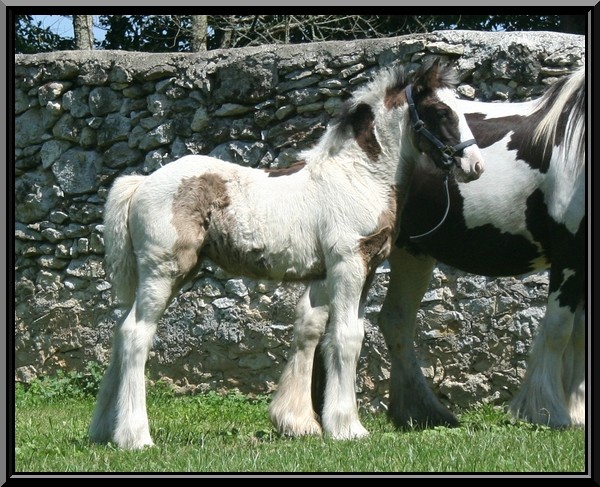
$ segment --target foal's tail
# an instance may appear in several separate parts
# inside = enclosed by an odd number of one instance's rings
[[[130,202],[132,197],[146,176],[128,175],[116,179],[108,194],[104,215],[105,262],[108,275],[112,283],[113,295],[122,304],[129,306],[134,302],[137,278],[136,262],[129,230],[128,221]]]

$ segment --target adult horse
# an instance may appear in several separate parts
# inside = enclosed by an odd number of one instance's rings
[[[208,258],[230,272],[256,278],[311,281],[298,306],[299,313],[313,305],[328,307],[329,322],[324,348],[327,373],[322,421],[324,431],[336,439],[356,438],[368,433],[359,420],[354,389],[356,366],[363,337],[363,304],[375,269],[388,255],[397,236],[397,216],[403,205],[415,164],[423,158],[446,167],[455,163],[455,173],[466,181],[478,177],[484,166],[464,117],[455,111],[455,73],[437,62],[422,70],[411,81],[401,69],[387,71],[351,98],[338,120],[331,124],[318,144],[303,154],[303,161],[289,168],[275,171],[249,168],[203,156],[187,156],[166,165],[149,176],[124,176],[116,180],[108,195],[105,211],[105,238],[107,270],[117,297],[130,310],[116,328],[111,359],[101,385],[90,429],[90,437],[95,442],[113,441],[121,448],[139,448],[152,444],[146,408],[144,373],[146,360],[159,320],[181,285],[195,277],[204,258]],[[284,418],[277,423],[283,433],[302,434],[320,426],[317,422],[289,425]],[[408,105],[420,112],[428,139],[415,138]],[[406,89],[410,86],[413,95],[407,104]]]
[[[415,171],[401,221],[399,238],[389,260],[391,270],[389,288],[378,320],[389,350],[391,362],[389,415],[397,426],[456,424],[456,417],[438,401],[425,381],[413,347],[417,313],[436,260],[470,273],[488,276],[513,276],[549,269],[549,292],[544,320],[540,325],[528,361],[524,381],[508,408],[514,416],[536,423],[557,427],[585,424],[585,291],[586,287],[585,244],[586,227],[585,206],[585,69],[580,69],[552,85],[539,100],[520,103],[489,103],[461,101],[459,107],[466,117],[486,161],[486,172],[472,184],[450,181],[447,194],[443,189],[443,175],[422,165]],[[428,233],[447,211],[447,216],[435,231]]]
[[[437,260],[466,272],[488,276],[514,276],[549,269],[549,292],[545,316],[539,328],[528,362],[525,378],[508,409],[517,417],[553,427],[585,424],[585,233],[585,68],[553,84],[539,100],[519,103],[486,103],[460,100],[458,105],[468,122],[486,161],[486,170],[482,177],[468,184],[453,180],[434,168],[419,164],[415,170],[400,222],[400,235],[388,259],[391,271],[388,290],[379,317],[379,324],[389,349],[391,365],[388,415],[397,427],[415,426],[456,425],[458,420],[433,394],[422,373],[414,348],[417,313]],[[319,411],[322,404],[323,365],[317,353],[313,381],[315,409]],[[307,379],[289,378],[285,388],[293,388],[292,381],[300,385]]]

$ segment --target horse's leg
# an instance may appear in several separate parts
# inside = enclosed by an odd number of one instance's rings
[[[146,394],[144,370],[147,358],[157,326],[158,321],[162,315],[175,291],[174,281],[170,277],[141,272],[135,302],[126,317],[116,329],[110,363],[102,381],[90,429],[90,440],[97,442],[114,441],[120,448],[135,449],[152,445],[146,408]]]
[[[415,257],[405,250],[395,247],[388,259],[390,266],[390,280],[386,297],[379,315],[379,325],[387,344],[390,354],[391,365],[390,382],[390,400],[388,414],[395,426],[399,428],[412,427],[430,427],[438,425],[455,425],[459,422],[450,411],[440,403],[424,377],[415,352],[414,341],[416,326],[416,319],[422,298],[428,287],[436,260],[428,256]]]
[[[100,383],[99,391],[96,398],[96,403],[89,431],[89,436],[92,441],[98,443],[105,443],[112,440],[116,423],[116,405],[117,393],[120,386],[121,376],[122,338],[119,330],[123,327],[131,327],[131,322],[135,323],[135,312],[136,304],[134,302],[127,315],[117,325],[113,338],[111,357],[109,364]]]
[[[309,284],[297,305],[296,310],[297,317],[294,327],[294,336],[290,355],[269,408],[269,413],[271,420],[281,434],[295,436],[321,433],[321,427],[313,410],[310,393],[313,358],[317,344],[325,328],[328,316],[327,301],[327,291],[324,281],[316,281]]]
[[[538,329],[527,365],[527,369],[522,386],[511,402],[509,409],[515,416],[528,420],[534,423],[558,427],[570,426],[571,422],[563,380],[564,376],[563,359],[567,347],[574,331],[574,314],[568,306],[561,306],[559,299],[560,290],[549,294],[545,318]]]
[[[324,432],[336,439],[351,439],[365,436],[369,433],[361,424],[358,413],[355,388],[356,380],[356,369],[364,335],[364,329],[362,317],[362,303],[366,294],[366,287],[370,281],[366,278],[364,262],[357,256],[355,261],[351,259],[339,261],[327,269],[328,293],[330,297],[329,306],[329,320],[322,343],[326,373],[325,395],[322,418]]]
[[[575,312],[573,332],[564,357],[564,375],[565,393],[572,425],[585,426],[585,372],[586,363],[585,336],[585,313],[584,306],[580,305]]]

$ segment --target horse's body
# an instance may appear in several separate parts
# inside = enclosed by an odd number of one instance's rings
[[[444,175],[434,168],[420,165],[415,170],[400,223],[400,235],[390,256],[390,283],[379,317],[379,324],[389,349],[391,362],[389,416],[398,427],[415,426],[454,425],[458,420],[433,394],[422,373],[414,348],[416,317],[423,296],[427,289],[435,263],[439,261],[467,272],[489,276],[513,276],[546,269],[550,271],[549,293],[545,317],[538,331],[528,363],[525,380],[508,408],[515,416],[554,427],[585,424],[585,231],[585,73],[584,68],[556,83],[540,99],[529,102],[503,104],[460,101],[459,108],[464,113],[486,161],[486,170],[482,177],[468,184],[450,180],[448,195],[444,189]],[[322,365],[317,354],[313,385],[316,409],[321,405]]]
[[[354,388],[357,361],[364,333],[362,321],[364,300],[375,269],[388,255],[397,236],[397,222],[415,164],[422,159],[438,161],[443,156],[432,144],[415,139],[404,93],[408,80],[401,71],[390,71],[351,98],[339,120],[330,126],[317,146],[303,154],[303,161],[288,169],[267,171],[247,168],[203,156],[187,156],[165,166],[149,176],[127,176],[117,179],[108,196],[105,213],[106,264],[116,295],[130,310],[116,330],[111,361],[100,389],[90,431],[92,441],[113,441],[122,448],[138,448],[152,444],[146,411],[144,375],[145,363],[158,322],[180,286],[195,277],[205,257],[231,272],[257,278],[310,281],[307,289],[298,306],[298,322],[306,333],[305,323],[318,322],[319,330],[314,343],[303,335],[294,342],[298,350],[311,349],[310,358],[325,326],[319,310],[327,308],[329,320],[324,342],[327,382],[324,392],[323,430],[335,438],[354,438],[368,434],[358,419]],[[447,71],[436,63],[418,73],[412,84],[415,103],[438,138],[456,148],[457,174],[469,180],[478,177],[482,170],[481,156],[475,144],[464,149],[459,142],[472,138],[464,117],[451,111],[455,108],[454,82]],[[309,394],[300,409],[310,408],[302,417],[288,415],[283,401],[275,401],[270,415],[282,434],[318,433],[321,427],[312,413]],[[435,113],[444,112],[448,117],[436,122]],[[289,375],[295,365],[289,363],[283,376]]]
[[[489,276],[511,276],[549,269],[549,293],[545,317],[538,330],[522,386],[509,407],[515,416],[537,423],[558,427],[585,423],[585,204],[585,70],[581,70],[553,85],[541,99],[531,102],[502,104],[461,101],[459,105],[467,119],[486,161],[486,170],[480,179],[469,184],[455,183],[450,185],[450,208],[447,218],[438,230],[422,238],[412,239],[408,237],[424,233],[439,221],[447,208],[441,175],[423,166],[415,172],[401,221],[401,232],[396,247],[390,256],[390,284],[378,321],[390,352],[391,362],[389,415],[397,426],[455,424],[457,420],[434,396],[424,379],[413,348],[417,312],[437,260],[467,272]]]

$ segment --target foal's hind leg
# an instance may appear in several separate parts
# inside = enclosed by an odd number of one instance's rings
[[[154,275],[140,276],[136,300],[125,319],[118,327],[115,333],[110,364],[102,381],[90,429],[90,437],[92,441],[99,442],[114,441],[120,448],[135,449],[152,445],[146,408],[146,394],[144,370],[146,361],[159,320],[167,306],[174,291],[174,283],[170,278]]]
[[[415,257],[403,249],[395,247],[388,259],[390,266],[390,280],[386,297],[379,315],[379,326],[385,338],[390,354],[391,362],[390,385],[390,400],[388,414],[396,427],[430,427],[438,425],[455,425],[459,422],[452,413],[440,403],[432,391],[423,374],[415,352],[414,343],[417,313],[423,296],[427,289],[435,262],[431,257]]]
[[[538,424],[542,424],[554,427],[565,427],[571,424],[564,384],[563,385],[564,373],[563,362],[566,349],[571,339],[574,328],[574,315],[568,306],[561,306],[558,297],[559,292],[550,293],[544,320],[538,329],[528,363],[525,378],[521,387],[508,408],[516,416]]]
[[[311,379],[313,358],[317,344],[325,328],[328,316],[327,299],[327,291],[324,281],[316,281],[309,284],[297,305],[296,310],[297,317],[294,327],[294,334],[292,347],[288,361],[281,376],[277,390],[268,409],[271,420],[281,434],[296,436],[321,433],[321,427],[312,408],[311,397]]]

